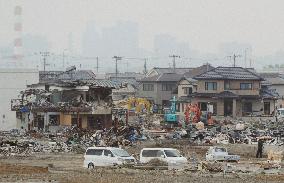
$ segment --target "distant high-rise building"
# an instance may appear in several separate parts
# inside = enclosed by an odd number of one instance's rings
[[[23,30],[22,21],[22,6],[18,5],[17,4],[14,8],[14,19],[15,17],[14,28],[15,35],[14,42],[14,58],[16,62],[16,65],[20,64],[19,62],[22,60],[23,56],[23,50],[22,33],[22,28]]]
[[[183,56],[185,56],[190,55],[191,51],[190,48],[189,43],[185,42],[180,42],[174,37],[170,35],[166,34],[161,34],[154,37],[154,46],[155,54],[161,56],[167,56],[173,54],[177,54]]]
[[[82,46],[82,52],[84,56],[90,56],[95,58],[92,60],[93,64],[96,60],[97,55],[100,63],[100,70],[106,72],[111,72],[115,69],[112,57],[115,55],[122,56],[124,60],[120,64],[126,66],[122,68],[121,72],[125,72],[128,70],[132,70],[137,69],[141,71],[143,70],[143,62],[135,63],[128,60],[127,61],[127,57],[145,57],[146,51],[139,47],[139,29],[138,24],[134,22],[124,21],[118,21],[115,25],[108,27],[103,28],[100,30],[97,28],[94,22],[90,22],[87,26],[85,31],[83,35]],[[113,65],[113,68],[109,67]]]

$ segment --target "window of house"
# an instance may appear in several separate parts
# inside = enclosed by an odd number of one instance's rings
[[[213,115],[217,115],[217,102],[209,102],[211,103],[205,102],[199,102],[199,107],[201,111],[208,111],[209,113],[209,106],[207,105],[212,105],[213,107]]]
[[[252,88],[252,83],[240,83],[240,89],[243,90],[251,90]]]
[[[270,102],[264,102],[264,113],[265,115],[269,115],[270,113]]]
[[[243,113],[248,114],[252,113],[252,102],[244,102],[242,105],[242,109]]]
[[[230,82],[228,81],[224,81],[224,90],[230,90]]]
[[[54,126],[56,126],[60,124],[60,115],[49,115],[49,125]]]
[[[143,84],[143,91],[154,91],[154,85],[152,84]]]
[[[182,88],[183,90],[185,95],[192,94],[192,87],[184,87]]]
[[[48,91],[49,91],[50,87],[49,85],[45,85],[45,90]]]
[[[162,91],[173,91],[175,88],[175,84],[162,84]]]
[[[217,90],[217,82],[205,82],[205,90]]]
[[[202,111],[207,111],[207,103],[205,102],[200,102],[199,104],[201,112]]]

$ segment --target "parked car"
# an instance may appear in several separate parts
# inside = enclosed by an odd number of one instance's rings
[[[152,160],[155,159],[157,159],[168,163],[177,164],[185,164],[187,163],[187,159],[181,155],[179,151],[175,149],[171,148],[143,148],[140,153],[140,163],[147,163]]]
[[[89,147],[86,151],[84,157],[84,165],[82,165],[86,168],[94,168],[98,166],[113,166],[127,164],[135,164],[136,162],[135,158],[132,156],[126,151],[124,149],[112,147]]]
[[[206,160],[209,161],[238,161],[240,160],[240,156],[236,155],[229,155],[226,148],[221,147],[217,147],[213,146],[215,147],[210,147],[206,154]]]
[[[284,108],[281,108],[277,109],[277,111],[276,116],[278,120],[283,120],[284,118]]]

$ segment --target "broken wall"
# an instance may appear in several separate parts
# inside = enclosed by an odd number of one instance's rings
[[[72,122],[72,115],[68,114],[60,113],[60,125],[65,126],[71,126]]]
[[[85,129],[88,127],[88,116],[87,115],[83,115],[81,116],[82,120],[82,128]]]

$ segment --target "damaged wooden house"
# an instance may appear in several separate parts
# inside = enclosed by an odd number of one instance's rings
[[[67,72],[58,71],[40,72],[40,82],[36,84],[28,85],[26,90],[21,92],[19,99],[13,99],[11,102],[11,109],[16,112],[18,122],[23,129],[30,129],[55,130],[67,126],[77,126],[84,129],[102,129],[111,127],[112,123],[112,98],[111,96],[113,88],[120,87],[109,80],[95,80],[95,74],[91,71],[78,71],[74,68],[70,68]]]

